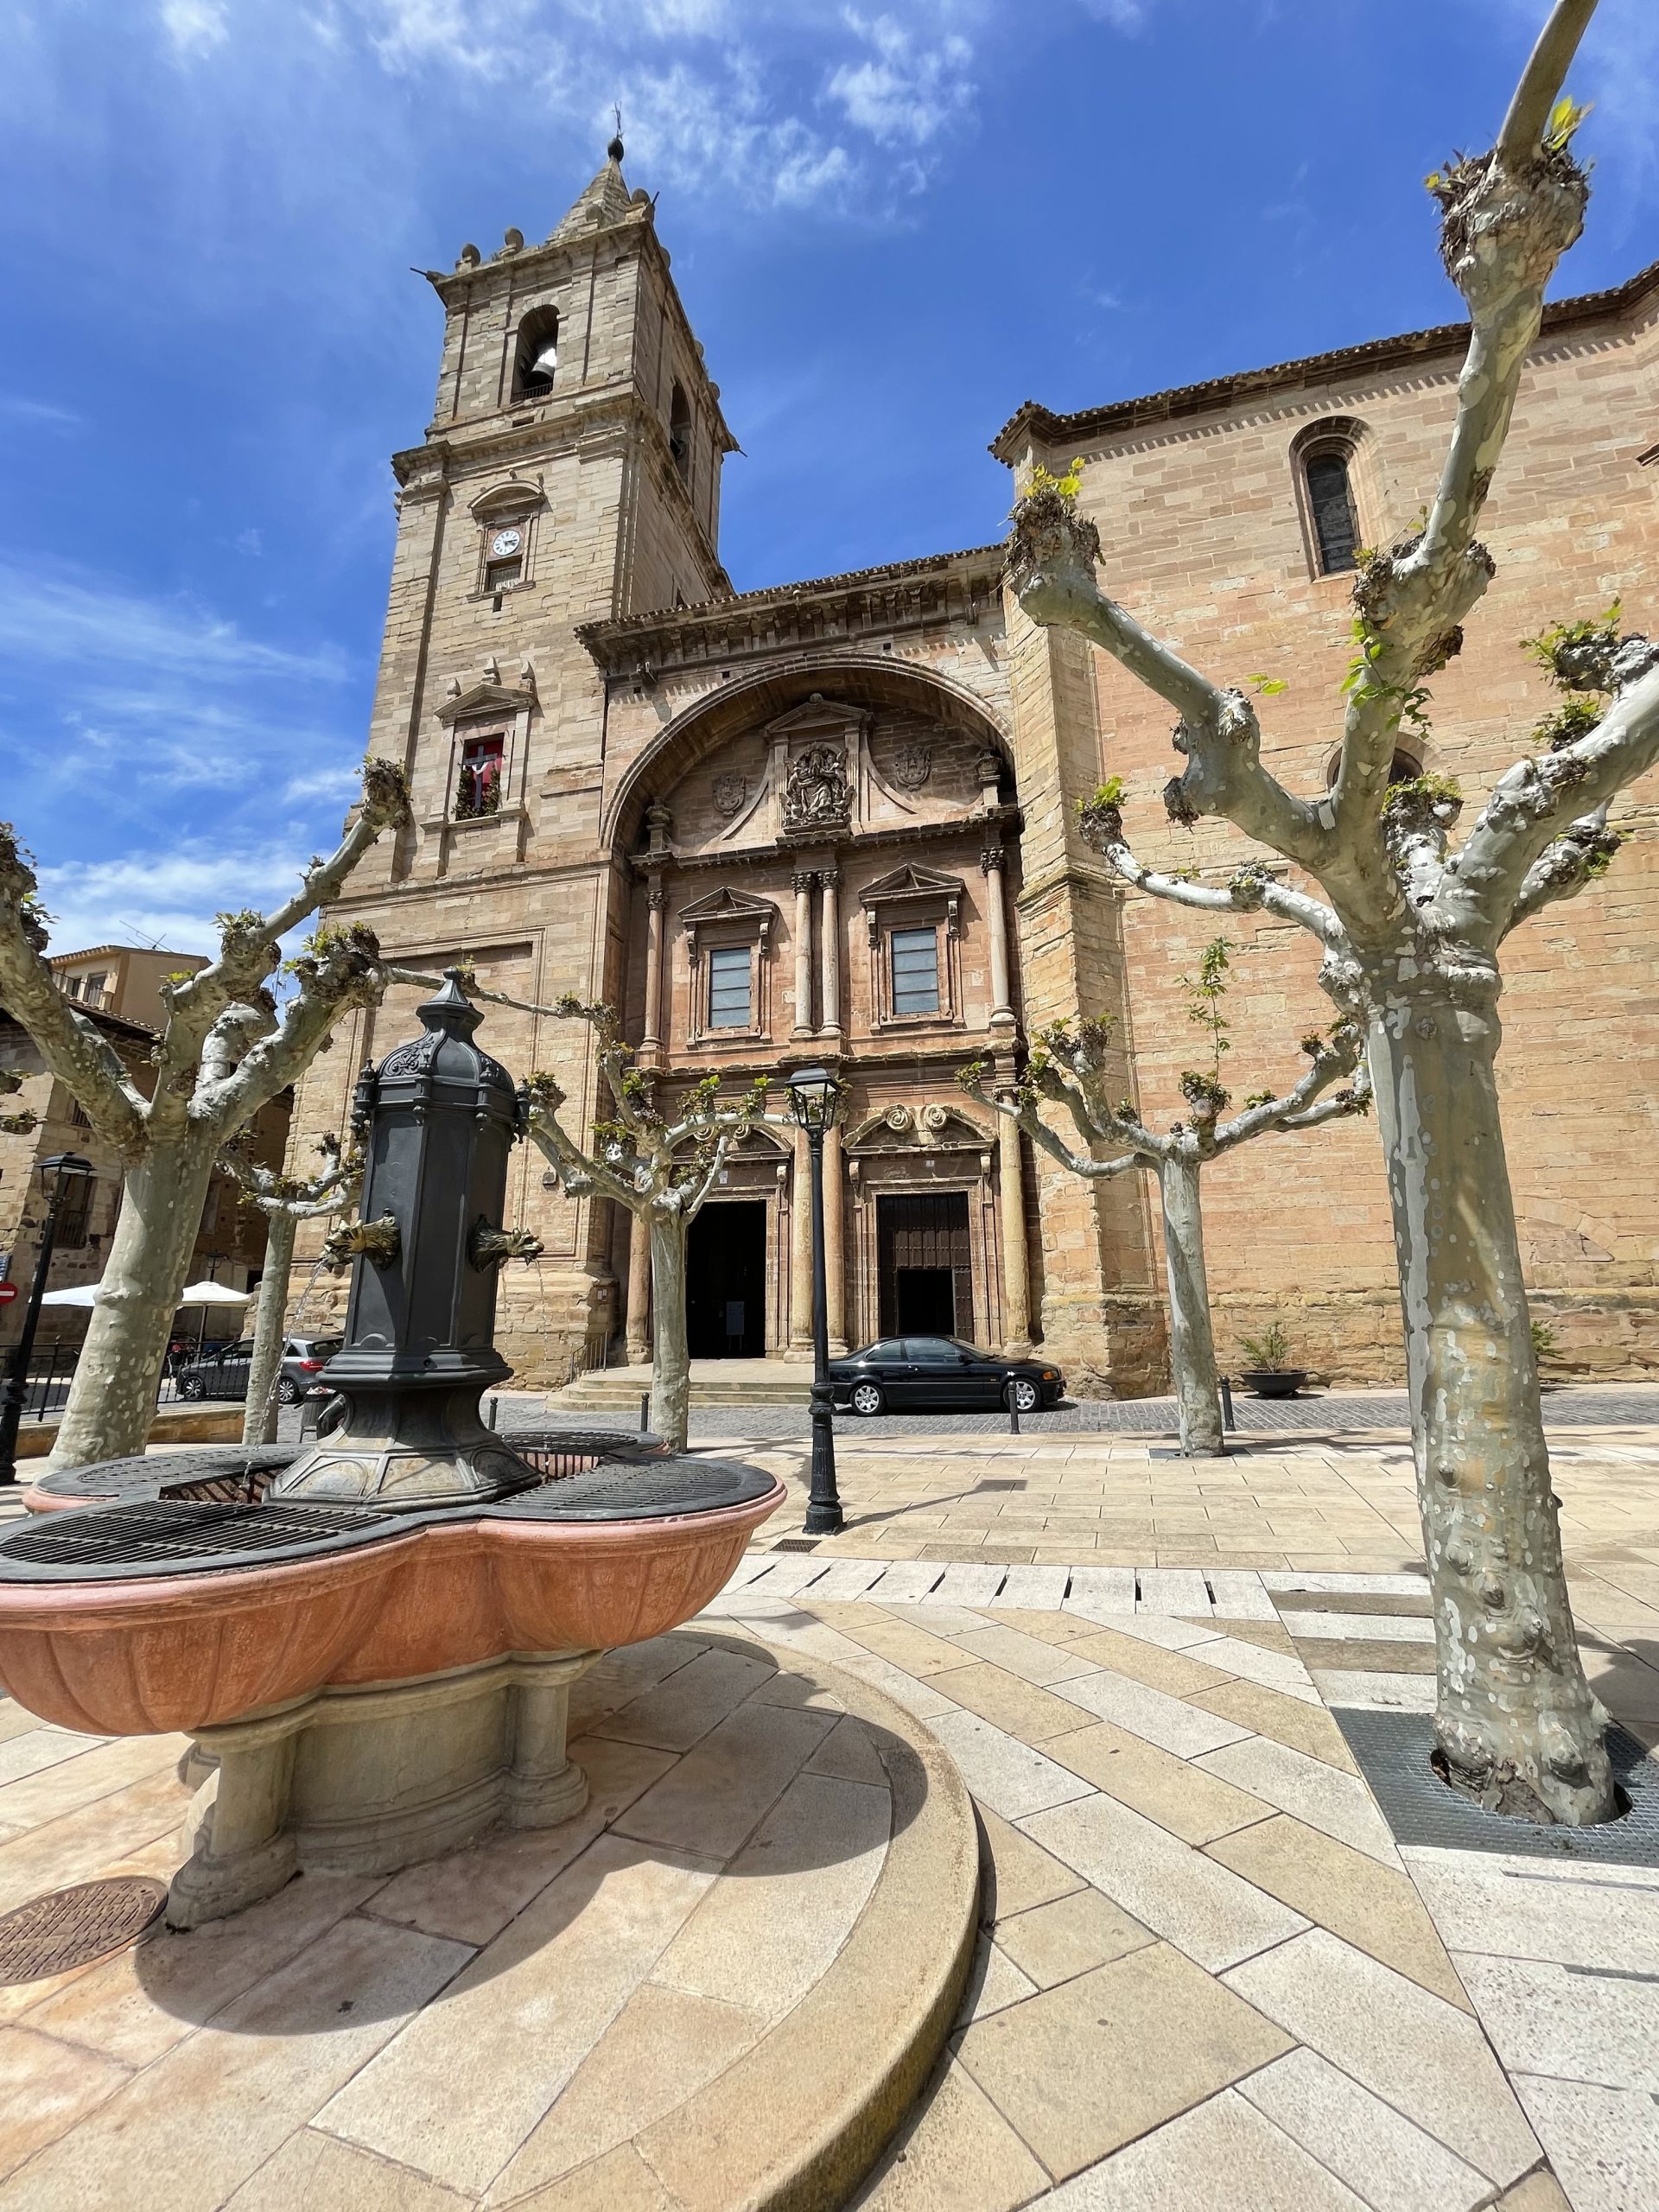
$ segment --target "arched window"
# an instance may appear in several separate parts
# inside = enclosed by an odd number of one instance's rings
[[[671,388],[669,431],[670,447],[678,473],[683,481],[689,483],[690,475],[690,411],[683,386],[676,380]]]
[[[543,397],[552,391],[556,370],[559,316],[556,308],[545,307],[531,310],[519,326],[516,349],[512,397],[516,399]]]
[[[1423,763],[1414,755],[1402,748],[1396,748],[1392,755],[1389,777],[1389,785],[1413,781],[1423,774]],[[1327,789],[1334,787],[1341,762],[1341,750],[1339,747],[1331,756],[1326,766]]]
[[[1320,570],[1326,575],[1351,570],[1356,565],[1357,532],[1347,454],[1340,450],[1325,449],[1311,456],[1305,464],[1308,505]]]

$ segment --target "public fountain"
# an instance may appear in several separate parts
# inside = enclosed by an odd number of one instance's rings
[[[743,1463],[664,1457],[600,1440],[539,1436],[522,1452],[480,1419],[480,1397],[510,1375],[493,1341],[498,1271],[531,1242],[500,1227],[511,1147],[524,1133],[524,1105],[505,1070],[472,1042],[480,1018],[454,972],[420,1012],[423,1033],[363,1073],[355,1103],[368,1154],[344,1345],[324,1376],[347,1401],[340,1427],[307,1446],[208,1452],[73,1471],[41,1505],[96,1502],[38,1518],[0,1537],[0,1686],[46,1720],[97,1734],[187,1732],[214,1767],[191,1808],[192,1853],[170,1885],[168,1920],[182,1928],[240,1910],[308,1866],[382,1873],[461,1845],[493,1824],[554,1826],[581,1810],[588,1785],[564,1748],[569,1684],[606,1649],[649,1639],[693,1618],[729,1579],[753,1529],[784,1501],[782,1484]]]

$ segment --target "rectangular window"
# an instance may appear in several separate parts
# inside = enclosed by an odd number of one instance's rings
[[[748,947],[718,947],[709,951],[709,1028],[746,1028],[753,1027],[751,956]]]
[[[86,1246],[88,1238],[93,1198],[96,1187],[95,1179],[88,1177],[75,1179],[65,1192],[59,1211],[55,1242],[64,1249],[77,1249]]]
[[[494,814],[499,808],[505,738],[497,734],[463,741],[457,785],[455,818],[469,819]]]
[[[518,557],[490,562],[486,568],[485,586],[486,592],[499,592],[518,584],[522,575],[522,562]]]
[[[940,1011],[938,929],[934,926],[893,930],[891,938],[893,1009],[894,1015],[934,1014]]]

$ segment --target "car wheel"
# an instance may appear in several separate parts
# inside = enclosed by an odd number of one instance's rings
[[[1022,1414],[1036,1410],[1039,1403],[1040,1395],[1037,1385],[1027,1377],[1015,1377],[1011,1383],[1010,1390],[1014,1408]]]
[[[185,1376],[179,1379],[177,1386],[180,1398],[191,1401],[200,1400],[205,1396],[205,1384],[201,1378],[195,1376]]]
[[[879,1387],[871,1382],[860,1382],[854,1386],[850,1395],[850,1403],[854,1411],[861,1416],[868,1417],[879,1414],[883,1409],[884,1403],[883,1394]]]
[[[291,1406],[298,1403],[303,1395],[301,1387],[284,1376],[279,1382],[277,1394],[279,1402],[285,1406]]]

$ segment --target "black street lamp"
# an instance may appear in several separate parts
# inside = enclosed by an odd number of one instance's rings
[[[827,1290],[825,1269],[823,1158],[825,1133],[835,1121],[841,1088],[827,1069],[814,1067],[797,1071],[787,1081],[793,1117],[806,1135],[810,1157],[813,1265],[812,1320],[814,1370],[810,1403],[811,1434],[810,1488],[804,1532],[811,1535],[838,1533],[844,1524],[836,1484],[833,1435],[833,1406],[828,1373]]]
[[[47,1287],[60,1207],[70,1189],[94,1174],[93,1162],[79,1155],[67,1154],[43,1158],[38,1164],[47,1199],[47,1208],[22,1332],[3,1382],[0,1382],[0,1485],[15,1484],[16,1441],[42,1299]]]

